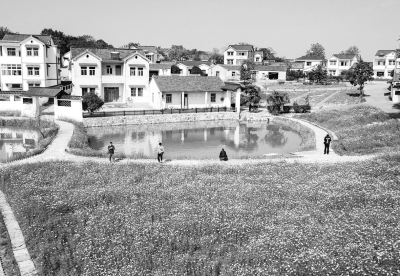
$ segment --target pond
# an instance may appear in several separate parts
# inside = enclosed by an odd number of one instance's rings
[[[189,122],[158,125],[135,125],[121,126],[99,127],[88,128],[88,133],[90,137],[90,146],[95,149],[100,151],[107,152],[107,147],[112,141],[116,149],[116,153],[120,152],[132,156],[152,157],[156,156],[156,148],[159,142],[162,142],[165,149],[164,158],[212,159],[217,158],[223,147],[227,153],[229,158],[236,158],[242,156],[247,156],[252,157],[272,153],[282,154],[296,151],[299,147],[301,143],[301,137],[290,129],[284,126],[277,124],[263,122],[249,123],[241,123],[234,121],[205,121],[201,122]]]
[[[37,146],[39,137],[38,132],[34,130],[25,128],[13,127],[0,127],[0,163],[17,159],[22,158],[29,150],[33,149]]]

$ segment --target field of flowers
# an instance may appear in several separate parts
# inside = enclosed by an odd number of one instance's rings
[[[333,105],[352,104],[358,104],[360,100],[359,99],[359,93],[356,92],[358,91],[351,91],[344,90],[340,91],[332,97],[325,102],[326,105]]]
[[[305,275],[396,275],[400,269],[400,242],[398,234],[400,230],[400,193],[398,182],[400,156],[396,155],[366,162],[327,165],[274,163],[237,166],[210,165],[198,166],[139,165],[131,164],[110,165],[90,163],[78,164],[59,162],[22,165],[2,169],[7,187],[7,198],[22,228],[29,251],[41,275]]]
[[[297,115],[298,118],[304,119],[318,124],[334,132],[338,136],[339,140],[334,142],[332,146],[337,153],[343,155],[360,155],[387,152],[391,152],[400,150],[400,121],[391,118],[388,114],[377,108],[366,105],[362,105],[342,110],[320,111],[308,114]]]

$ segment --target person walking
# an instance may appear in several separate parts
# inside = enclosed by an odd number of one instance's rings
[[[331,141],[331,136],[330,138],[329,134],[327,134],[324,139],[324,143],[325,147],[324,148],[324,154],[329,154],[329,149]]]
[[[108,149],[109,159],[110,163],[115,162],[114,159],[113,155],[114,155],[115,148],[112,142],[111,141],[109,147],[108,145]]]
[[[159,163],[163,163],[162,162],[164,151],[164,146],[163,148],[161,141],[157,147],[157,158]]]
[[[228,161],[228,157],[227,154],[224,149],[222,149],[219,156],[221,162],[222,161]]]

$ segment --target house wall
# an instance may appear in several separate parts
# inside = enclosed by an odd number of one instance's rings
[[[286,71],[277,71],[279,72],[273,71],[257,71],[256,78],[260,80],[263,79],[268,79],[268,76],[270,72],[273,73],[278,73],[278,80],[286,80]]]
[[[70,107],[63,106],[59,106],[58,103],[59,100],[55,99],[54,109],[54,113],[55,119],[67,119],[76,121],[81,122],[83,121],[83,117],[82,102],[81,100],[61,100],[64,101],[68,101],[72,102]]]
[[[32,104],[25,104],[22,101],[21,115],[23,117],[34,117],[32,118],[39,116],[40,112],[40,110],[39,97],[31,97],[32,99]],[[24,98],[31,98],[29,97],[20,97],[22,98],[21,100],[23,101]]]
[[[16,96],[14,95],[8,95],[8,96],[10,100],[8,101],[0,101],[0,111],[21,111],[22,107],[22,101],[21,96],[19,100],[16,100]]]
[[[95,91],[98,96],[103,97],[102,88],[102,84],[101,61],[89,53],[88,53],[81,56],[77,59],[72,62],[71,68],[72,82],[74,85],[71,95],[82,96],[82,87],[95,87]],[[81,75],[81,64],[96,64],[95,69],[95,75],[91,76],[92,75]]]
[[[210,76],[216,76],[217,74],[216,72],[218,71],[219,72],[219,76],[222,81],[227,81],[229,80],[236,81],[240,80],[240,71],[238,70],[228,70],[225,68],[219,65],[217,65],[212,67],[211,66],[209,73],[210,71]],[[235,72],[235,77],[232,77],[232,72]]]
[[[138,55],[136,55],[131,58],[127,60],[124,66],[124,71],[123,75],[125,76],[125,92],[123,98],[123,102],[127,102],[127,99],[130,98],[137,103],[147,103],[147,104],[151,102],[151,95],[149,91],[149,62],[145,59]],[[130,67],[139,67],[135,65],[140,65],[140,67],[144,68],[143,72],[143,76],[137,76],[137,68],[135,76],[130,76]],[[131,97],[131,88],[136,88],[141,86],[143,89],[143,97]]]
[[[178,67],[182,70],[180,74],[182,76],[189,76],[189,71],[188,67],[182,64],[177,64]]]
[[[390,79],[390,72],[395,68],[399,61],[399,59],[396,60],[396,59],[395,52],[393,52],[383,57],[376,56],[374,57],[373,66],[374,74],[374,78],[383,79]],[[389,65],[389,60],[395,60],[395,65]],[[378,65],[378,61],[385,61],[385,65]],[[383,76],[378,77],[378,72],[383,72]]]
[[[203,64],[204,65],[200,65],[199,67],[202,71],[203,69],[208,76],[210,73],[210,66]]]
[[[196,108],[217,107],[231,107],[230,91],[212,92],[203,92],[191,92],[183,93],[188,95],[188,108]],[[162,104],[163,108],[167,108],[182,109],[182,92],[163,92]],[[172,103],[166,103],[166,94],[172,94]],[[211,94],[216,93],[216,101],[211,103]],[[221,102],[221,97],[223,99]]]

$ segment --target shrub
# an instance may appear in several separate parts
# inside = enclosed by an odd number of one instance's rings
[[[180,74],[180,68],[176,65],[172,65],[171,68],[171,73],[174,74]]]
[[[96,94],[92,92],[88,93],[87,93],[81,98],[83,99],[82,104],[82,106],[83,110],[87,111],[91,113],[92,113],[101,109],[101,108],[104,104],[104,101]]]
[[[272,93],[267,96],[266,100],[271,107],[272,105],[273,110],[277,110],[279,113],[282,108],[282,106],[288,103],[290,103],[290,99],[288,93],[283,91],[275,91],[275,89]]]
[[[193,75],[198,75],[203,76],[203,71],[197,66],[193,66],[190,73]]]

